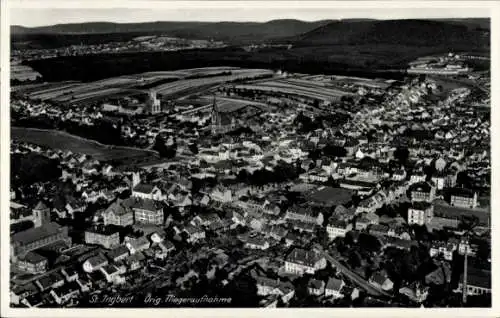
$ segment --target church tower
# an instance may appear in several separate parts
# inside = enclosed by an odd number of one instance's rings
[[[211,124],[212,134],[217,134],[220,130],[221,123],[221,119],[219,111],[217,106],[215,94],[213,97],[213,102],[211,116]]]
[[[50,213],[50,209],[41,201],[40,200],[33,210],[33,214],[34,220],[33,218],[34,226],[36,227],[40,227],[47,224],[51,222]]]

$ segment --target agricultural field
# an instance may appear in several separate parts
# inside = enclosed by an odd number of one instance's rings
[[[184,91],[190,90],[190,89],[203,86],[216,85],[236,80],[249,79],[255,78],[261,76],[267,75],[271,75],[274,73],[270,70],[256,69],[247,69],[243,70],[232,70],[230,75],[226,75],[209,77],[205,78],[187,79],[181,80],[174,82],[161,85],[155,88],[160,95],[167,96],[177,94]]]
[[[105,145],[60,131],[52,130],[47,130],[19,127],[11,127],[11,138],[18,141],[31,143],[50,148],[55,149],[69,150],[76,153],[82,153],[87,154],[100,161],[119,160],[124,160],[129,161],[133,159],[138,160],[146,160],[150,158],[157,158],[158,156],[155,152],[146,150],[115,146],[109,146]]]
[[[308,98],[313,98],[329,102],[340,99],[343,96],[347,96],[352,95],[352,93],[335,88],[327,87],[321,82],[308,81],[300,78],[292,78],[288,79],[283,79],[263,81],[253,84],[248,84],[236,85],[235,88],[238,89],[254,90],[268,92],[273,92],[283,94],[288,94]]]
[[[23,94],[32,99],[38,99],[44,101],[51,101],[70,104],[69,105],[102,100],[110,97],[134,94],[140,92],[147,93],[147,90],[154,89],[165,98],[182,97],[178,95],[188,95],[201,89],[240,79],[250,79],[266,75],[270,76],[274,73],[270,70],[254,69],[241,69],[233,67],[210,67],[164,72],[152,72],[123,76],[114,78],[110,78],[88,83],[66,82],[36,86],[25,89],[19,88],[18,93]]]

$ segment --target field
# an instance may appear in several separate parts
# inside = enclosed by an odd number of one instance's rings
[[[273,92],[283,94],[288,94],[308,98],[313,98],[329,102],[340,99],[343,96],[347,96],[352,95],[352,93],[340,90],[336,88],[327,87],[321,82],[308,81],[306,80],[293,78],[291,79],[281,79],[277,80],[261,81],[257,83],[248,85],[245,84],[234,87],[238,89],[254,90],[268,92]]]
[[[169,98],[185,96],[197,91],[227,82],[247,78],[251,79],[265,75],[270,76],[274,73],[270,70],[254,69],[243,69],[222,66],[218,67],[198,68],[164,72],[150,72],[105,79],[87,83],[69,82],[61,82],[48,85],[44,84],[35,86],[31,86],[25,89],[19,88],[16,92],[33,99],[63,103],[70,105],[102,101],[108,98],[120,96],[133,95],[140,93],[146,93],[150,89],[154,89],[160,94]]]
[[[75,153],[80,153],[87,154],[100,161],[119,160],[128,160],[135,159],[139,160],[158,157],[155,152],[144,150],[125,147],[111,146],[103,145],[96,142],[78,137],[64,132],[52,130],[45,130],[29,128],[11,127],[11,138],[18,141],[31,143],[54,149],[69,150]]]
[[[245,78],[251,79],[259,76],[266,75],[272,75],[273,71],[267,70],[255,69],[257,70],[231,70],[232,74],[230,75],[217,76],[205,78],[189,79],[176,81],[176,82],[169,83],[156,87],[157,92],[162,95],[165,96],[173,95],[190,89],[196,87],[204,86],[209,85],[215,85],[236,80],[247,79]]]

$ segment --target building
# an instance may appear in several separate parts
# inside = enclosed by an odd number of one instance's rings
[[[71,246],[71,239],[68,235],[68,228],[64,226],[60,226],[59,224],[50,222],[39,227],[31,228],[25,231],[19,232],[11,236],[11,256],[15,261],[17,257],[23,257],[27,252],[61,241]]]
[[[472,296],[473,295],[491,294],[491,286],[492,282],[491,277],[491,272],[489,271],[476,269],[469,266],[467,276],[467,294]],[[459,281],[458,287],[456,291],[461,293],[463,290],[463,274],[462,274]]]
[[[211,114],[211,130],[213,135],[223,134],[231,131],[236,129],[236,118],[227,113],[220,112],[219,108],[217,104],[215,96],[214,95]]]
[[[450,205],[453,206],[464,208],[475,208],[478,206],[477,197],[477,193],[471,190],[467,189],[460,188],[456,188],[455,190],[454,188],[451,194]]]
[[[376,272],[370,277],[369,282],[371,284],[376,287],[385,291],[388,291],[392,289],[394,284],[393,283],[384,273]]]
[[[411,198],[412,202],[431,202],[434,200],[435,196],[435,192],[436,190],[434,186],[427,182],[418,182],[420,183],[413,184],[410,188]]]
[[[325,292],[325,282],[321,280],[319,280],[312,278],[314,279],[309,280],[307,288],[308,292],[310,295],[319,296],[324,294]]]
[[[138,183],[140,184],[135,185],[132,190],[132,196],[136,198],[148,199],[153,200],[161,200],[162,198],[162,193],[160,189],[158,187],[148,184]]]
[[[422,225],[429,224],[433,217],[434,207],[432,204],[425,202],[413,202],[411,206],[408,209],[408,224],[415,224]]]
[[[287,211],[285,217],[285,219],[292,220],[297,220],[302,222],[316,224],[321,225],[323,222],[323,214],[319,213],[315,216],[314,212],[309,209],[303,208],[304,207],[301,207],[297,208],[292,208]]]
[[[331,220],[328,224],[326,228],[327,233],[330,240],[334,240],[337,237],[345,237],[346,233],[352,230],[352,224],[345,221],[339,220]]]
[[[104,266],[108,264],[108,260],[102,255],[98,254],[87,259],[83,264],[83,268],[85,272],[90,273],[91,273],[98,270]]]
[[[111,230],[108,226],[93,226],[85,231],[85,243],[89,244],[93,244],[100,245],[107,249],[114,248],[120,244],[120,239],[119,232]]]
[[[47,258],[40,255],[34,252],[30,251],[17,261],[17,267],[21,270],[27,272],[31,274],[38,274],[46,272],[48,266],[48,262]]]
[[[135,222],[139,223],[148,224],[162,225],[164,222],[164,215],[163,208],[159,201],[155,201],[151,199],[137,199],[132,206],[134,213]]]
[[[326,267],[326,259],[318,253],[313,251],[301,249],[302,248],[294,248],[289,255],[285,258],[285,272],[295,274],[301,275],[307,273],[314,274],[316,271]]]
[[[330,277],[326,285],[325,292],[325,297],[342,298],[343,296],[341,292],[345,284],[342,279],[338,279],[334,277]]]
[[[50,223],[51,220],[50,215],[50,209],[46,206],[44,202],[41,201],[40,200],[33,210],[33,219],[34,225],[37,229],[37,227],[41,227],[43,224]]]
[[[150,90],[148,96],[148,98],[146,102],[145,112],[151,114],[156,114],[160,112],[161,112],[161,105],[160,101],[157,97],[157,94],[155,90]]]
[[[134,221],[134,214],[130,204],[129,200],[121,200],[119,199],[108,207],[102,214],[104,221],[105,225],[111,224],[121,226],[133,225]]]

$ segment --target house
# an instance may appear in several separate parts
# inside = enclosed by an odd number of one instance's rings
[[[71,200],[71,202],[68,202],[65,207],[67,212],[68,212],[73,218],[75,213],[80,213],[84,212],[86,208],[86,204],[84,201],[78,200]]]
[[[124,200],[118,199],[105,210],[102,215],[104,220],[104,225],[112,224],[120,226],[125,226],[134,224],[134,213],[131,207],[130,200]]]
[[[62,275],[63,275],[67,282],[72,282],[77,280],[78,278],[78,274],[77,270],[73,267],[71,266],[67,266],[69,267],[63,267],[61,270]]]
[[[207,227],[211,225],[212,223],[221,221],[218,215],[214,213],[209,213],[211,214],[200,214],[196,216],[192,219],[190,223],[194,226],[203,226]]]
[[[147,198],[138,198],[132,203],[131,207],[134,213],[135,222],[145,224],[163,225],[164,221],[164,213],[163,208],[160,202]]]
[[[325,297],[333,297],[334,299],[343,297],[342,290],[345,285],[344,281],[340,279],[338,279],[334,277],[330,277],[326,285],[325,290]]]
[[[369,228],[369,233],[376,236],[385,236],[387,235],[389,231],[389,227],[387,225],[381,224],[371,224]]]
[[[23,299],[21,301],[22,304],[30,308],[38,307],[44,303],[44,300],[41,293],[38,293],[30,295]]]
[[[66,303],[73,298],[75,298],[79,296],[81,292],[80,290],[80,286],[76,282],[72,282],[57,288],[55,288],[50,291],[50,295],[53,297],[57,304],[61,305]]]
[[[406,171],[403,169],[398,169],[393,172],[392,179],[394,181],[402,181],[406,179],[407,175]]]
[[[321,280],[318,280],[313,278],[309,280],[307,287],[308,292],[310,295],[319,296],[324,294],[325,292],[325,282]]]
[[[230,189],[225,189],[218,187],[216,187],[212,192],[210,195],[210,198],[215,201],[219,202],[226,203],[233,201],[233,197],[232,192]]]
[[[285,304],[288,303],[295,293],[295,290],[293,284],[289,282],[283,281],[279,279],[273,279],[259,275],[259,276],[254,277],[256,282],[257,290],[257,295],[261,296],[276,295],[280,297]]]
[[[435,198],[435,192],[436,190],[434,186],[427,182],[419,182],[421,183],[416,183],[410,186],[410,190],[411,198],[412,202],[428,202],[428,203],[432,202]]]
[[[408,211],[408,224],[414,224],[423,225],[428,224],[432,221],[434,210],[434,205],[430,203],[426,202],[412,202],[411,206],[409,206]]]
[[[60,273],[56,272],[55,272],[48,275],[42,277],[35,281],[36,286],[43,292],[43,291],[48,290],[53,288],[57,288],[64,285],[65,283],[64,278]]]
[[[42,256],[35,252],[31,251],[22,257],[18,258],[17,267],[21,270],[27,272],[31,274],[38,274],[46,272],[48,265],[48,260],[46,257]]]
[[[114,248],[106,253],[106,255],[111,262],[118,262],[126,258],[129,254],[129,250],[125,245],[121,245],[119,246]]]
[[[92,286],[92,284],[90,280],[82,278],[78,278],[76,281],[78,285],[79,286],[82,293],[85,293],[89,291]]]
[[[144,262],[145,262],[146,258],[142,252],[138,252],[134,254],[129,256],[125,261],[125,262],[128,266],[129,270],[132,271],[136,270],[142,267]]]
[[[433,257],[440,255],[442,255],[444,259],[449,261],[453,260],[453,254],[456,249],[457,249],[457,245],[450,243],[442,242],[438,241],[432,243],[429,252],[430,256]]]
[[[245,241],[245,248],[260,250],[265,250],[269,248],[271,246],[270,245],[267,239],[259,237],[248,237]]]
[[[345,237],[345,234],[353,229],[352,224],[348,222],[342,220],[338,220],[332,219],[328,222],[328,224],[326,228],[327,233],[330,240],[334,240],[337,237]]]
[[[421,303],[425,301],[428,295],[429,287],[425,287],[419,286],[421,285],[417,283],[407,287],[403,287],[399,289],[399,293],[406,296],[411,300],[418,303]]]
[[[388,291],[392,289],[394,284],[393,283],[387,276],[385,273],[380,272],[376,272],[369,278],[369,283],[377,288],[381,289],[385,291]]]
[[[478,205],[478,201],[477,192],[468,189],[460,188],[456,188],[451,191],[450,205],[462,208],[476,208]]]
[[[120,239],[119,232],[111,229],[110,227],[101,225],[96,225],[87,229],[84,235],[86,245],[87,244],[93,244],[100,245],[107,249],[113,248],[119,245]]]
[[[319,225],[323,225],[323,215],[321,212],[317,214],[315,214],[312,210],[304,208],[305,207],[294,207],[296,208],[291,208],[286,212],[285,219],[290,220],[298,220],[302,222],[311,223]]]
[[[129,239],[125,244],[125,245],[129,250],[131,255],[140,252],[149,248],[150,247],[150,243],[147,237],[143,236],[135,239]]]
[[[160,254],[163,255],[167,256],[176,249],[173,243],[169,241],[163,241],[159,243],[158,246],[161,250],[162,253]]]
[[[156,186],[148,184],[138,183],[140,184],[135,185],[132,190],[132,196],[136,198],[148,199],[153,200],[162,200],[162,193],[160,189]]]
[[[189,225],[190,226],[185,227],[182,232],[184,232],[188,235],[187,240],[187,242],[192,243],[197,242],[197,241],[205,238],[205,231],[201,228]]]
[[[90,258],[86,260],[83,264],[83,268],[85,272],[90,273],[91,273],[98,270],[102,267],[108,264],[108,261],[103,255],[99,254],[98,255],[90,257]]]
[[[119,284],[124,283],[125,279],[120,275],[120,271],[119,270],[116,266],[110,264],[100,268],[100,270],[104,275],[108,283]]]
[[[299,248],[294,248],[287,256],[285,259],[285,272],[300,275],[307,273],[314,274],[314,272],[325,267],[326,267],[326,259],[318,253],[314,251],[306,250]]]

